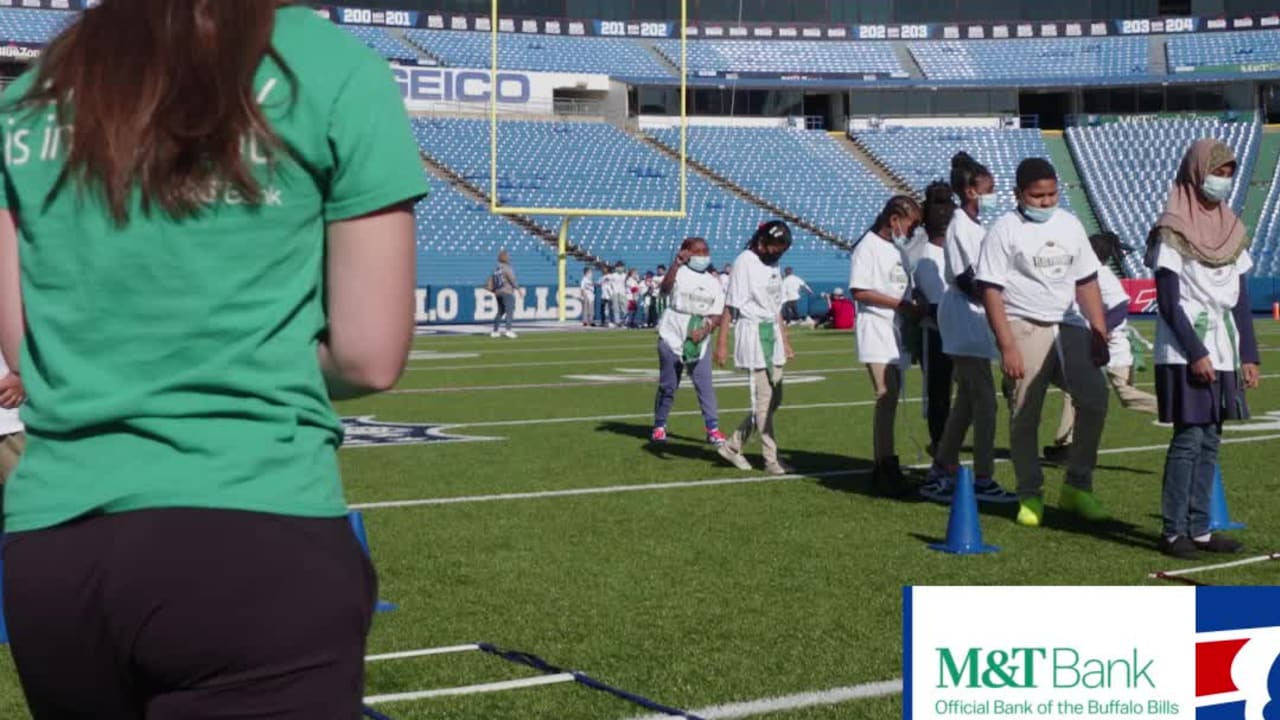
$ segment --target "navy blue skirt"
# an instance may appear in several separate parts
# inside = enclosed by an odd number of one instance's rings
[[[1234,372],[1218,372],[1216,379],[1211,385],[1197,383],[1189,373],[1187,365],[1162,365],[1156,365],[1155,373],[1160,422],[1187,425],[1221,424],[1225,421],[1248,419],[1250,415],[1245,396],[1242,377]]]

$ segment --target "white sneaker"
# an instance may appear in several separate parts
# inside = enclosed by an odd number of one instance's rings
[[[506,338],[511,339],[517,339],[517,336],[518,337],[516,333],[512,331],[506,331],[505,336]]]
[[[493,338],[497,338],[501,337],[501,335],[498,331],[494,331],[490,333],[490,337]]]
[[[765,472],[770,475],[781,476],[794,474],[794,469],[784,463],[778,462],[774,462],[772,463],[766,463]]]
[[[748,471],[753,470],[751,464],[741,452],[733,449],[727,443],[721,445],[717,448],[717,452],[721,457],[739,470]]]

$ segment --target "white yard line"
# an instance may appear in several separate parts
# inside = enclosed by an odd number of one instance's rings
[[[365,662],[371,662],[388,661],[433,656],[479,651],[481,647],[475,643],[463,645],[397,652],[365,656]]]
[[[648,385],[656,385],[659,379],[653,375],[619,376],[615,379],[603,380],[579,380],[560,382],[478,386],[445,386],[430,388],[409,388],[387,391],[393,395],[433,394],[536,389],[558,389],[615,385],[620,386],[641,384]],[[835,374],[861,373],[866,372],[864,367],[843,367],[839,368],[797,371],[787,374],[787,378],[799,378]],[[607,360],[599,364],[627,364],[627,360]],[[736,374],[731,377],[745,378],[743,374]],[[551,365],[561,365],[569,363],[551,363]]]
[[[814,707],[835,705],[858,700],[900,695],[904,686],[901,679],[890,680],[802,693],[706,707],[689,711],[689,714],[710,720],[726,720],[751,717]],[[628,720],[674,720],[670,715],[644,715],[633,717]]]
[[[575,682],[574,675],[566,673],[542,676],[508,681],[423,691],[372,696],[364,698],[364,704],[371,705],[411,701],[433,698],[499,692],[517,689]]]
[[[602,364],[611,362],[626,363],[640,362],[649,360],[651,355],[656,356],[656,344],[636,349],[654,351],[650,353],[642,352],[622,358],[612,359],[571,360],[551,362],[543,361],[524,363],[480,364],[444,366],[424,365],[430,360],[412,360],[407,370],[413,372],[489,369],[513,369],[531,367],[545,367],[561,365],[573,365]],[[815,351],[797,350],[798,355],[804,357],[834,355],[846,355],[856,358],[853,348],[837,350],[819,350]],[[603,346],[581,352],[593,352],[626,350],[626,348]]]
[[[769,476],[740,477],[678,482],[609,486],[542,491],[388,501],[353,504],[349,506],[351,510],[370,510],[543,499],[672,490],[769,483],[773,482],[868,475],[871,471],[867,469]],[[1167,444],[1105,449],[1099,451],[1099,455],[1117,455],[1167,450]],[[1280,440],[1280,434],[1243,438],[1230,438],[1222,440],[1222,444],[1244,444]],[[915,465],[912,469],[927,469],[929,465]],[[1008,463],[1008,459],[997,459],[998,463]]]

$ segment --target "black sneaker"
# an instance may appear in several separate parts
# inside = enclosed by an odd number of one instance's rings
[[[1070,454],[1071,449],[1071,445],[1053,445],[1049,446],[1045,446],[1042,453],[1045,460],[1051,462],[1061,464],[1066,462]]]
[[[1208,541],[1202,542],[1194,542],[1194,546],[1199,550],[1205,552],[1219,554],[1233,554],[1241,552],[1244,547],[1242,543],[1224,535],[1217,534],[1213,534]]]
[[[1163,554],[1181,560],[1190,560],[1198,558],[1197,544],[1187,537],[1181,536],[1175,538],[1171,541],[1166,538],[1161,538],[1158,544],[1158,550]]]

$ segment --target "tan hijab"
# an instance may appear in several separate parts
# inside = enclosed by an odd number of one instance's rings
[[[1219,203],[1216,208],[1208,209],[1203,205],[1201,187],[1208,176],[1215,170],[1236,161],[1233,151],[1225,144],[1215,139],[1203,139],[1194,143],[1184,157],[1176,179],[1170,191],[1166,209],[1156,227],[1170,230],[1174,233],[1161,233],[1181,255],[1212,267],[1221,267],[1235,262],[1248,245],[1244,226],[1227,202]]]

